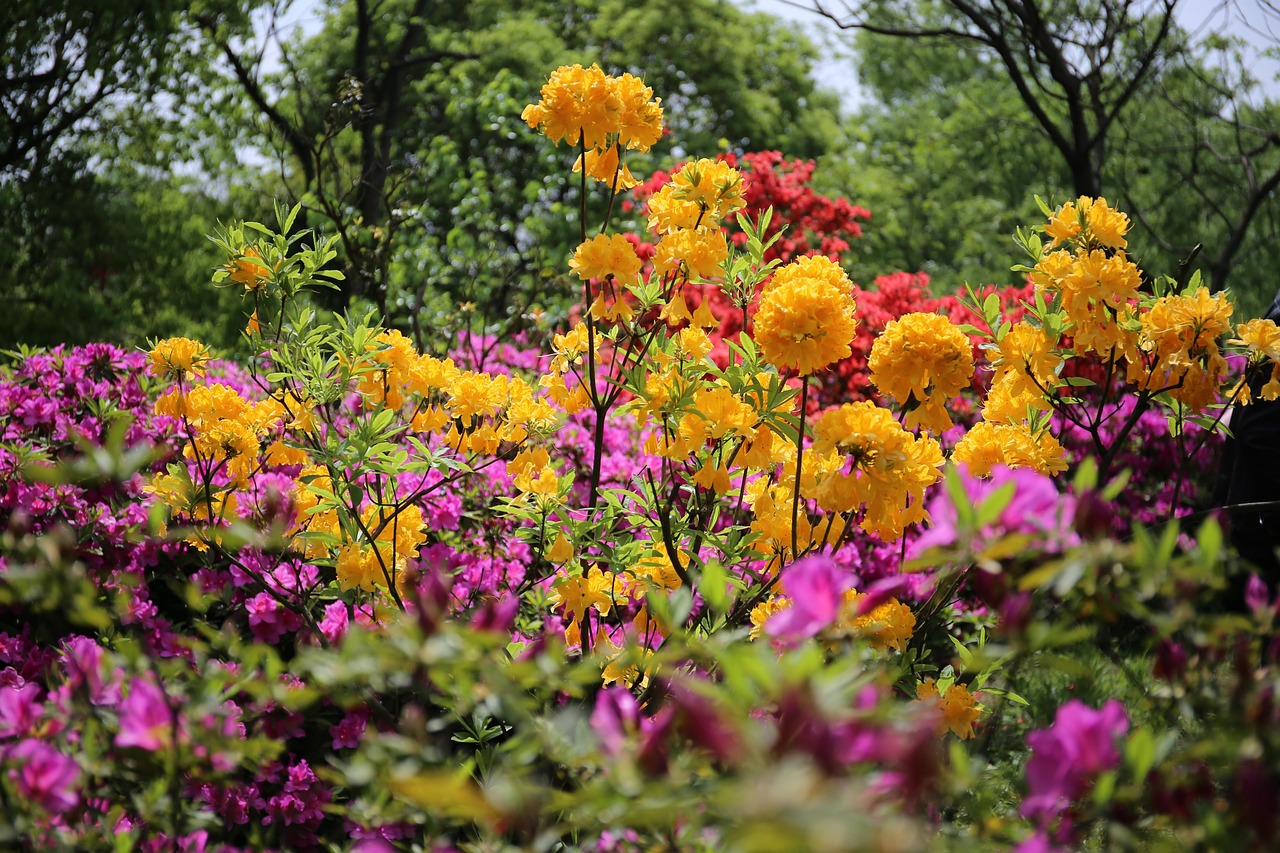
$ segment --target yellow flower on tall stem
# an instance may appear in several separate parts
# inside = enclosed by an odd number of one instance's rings
[[[905,425],[908,429],[919,427],[939,433],[949,430],[954,425],[944,405],[972,382],[974,364],[970,339],[946,317],[929,313],[911,313],[889,323],[874,343],[869,359],[870,377],[878,389],[907,409]]]

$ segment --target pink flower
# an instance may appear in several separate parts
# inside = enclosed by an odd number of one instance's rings
[[[36,701],[41,692],[39,687],[32,683],[26,683],[20,687],[12,686],[0,686],[0,738],[18,737],[27,734],[34,724],[40,717],[44,707]]]
[[[791,606],[771,617],[764,627],[767,633],[780,639],[797,640],[812,637],[834,622],[839,614],[845,591],[853,586],[852,579],[826,554],[799,559],[785,570],[782,580],[785,593],[791,601]]]
[[[129,695],[118,707],[120,715],[120,730],[114,741],[118,747],[135,747],[150,751],[157,751],[169,748],[173,743],[174,712],[170,707],[165,692],[148,679],[140,678],[134,681]]]
[[[346,714],[339,723],[329,728],[329,732],[332,738],[332,748],[336,750],[346,748],[356,748],[367,726],[369,714],[368,710],[362,706]]]
[[[1039,546],[1052,552],[1080,541],[1071,526],[1075,511],[1075,498],[1059,492],[1052,478],[1024,468],[1014,469],[995,465],[988,480],[970,476],[962,466],[959,472],[960,479],[971,504],[976,507],[1010,484],[1014,495],[996,520],[976,534],[975,548],[998,536],[1011,533],[1036,534]],[[929,548],[954,544],[960,536],[957,511],[949,493],[943,489],[928,504],[927,509],[931,518],[931,526],[911,545],[911,553],[917,556]]]
[[[1114,741],[1128,730],[1129,722],[1123,706],[1113,699],[1100,710],[1095,710],[1074,699],[1059,707],[1052,728],[1030,732],[1027,741],[1033,753],[1026,766],[1029,793],[1021,808],[1022,815],[1047,824],[1070,806],[1071,801],[1082,795],[1095,777],[1116,765],[1121,757]]]
[[[642,720],[639,705],[631,691],[620,685],[614,685],[603,690],[597,695],[595,706],[590,718],[590,724],[600,741],[605,753],[611,755],[618,753],[629,735],[641,730]]]
[[[338,600],[326,605],[323,618],[319,621],[318,626],[328,642],[335,644],[339,643],[346,632],[349,624],[349,612],[345,602]]]
[[[43,742],[33,739],[27,739],[20,742],[7,753],[6,762],[18,765],[8,772],[19,795],[51,813],[60,814],[74,807],[79,802],[79,794],[73,789],[79,777],[80,769],[76,761]]]

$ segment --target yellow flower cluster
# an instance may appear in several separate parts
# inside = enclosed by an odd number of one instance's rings
[[[1054,249],[1066,242],[1073,242],[1085,248],[1123,249],[1127,247],[1126,235],[1130,227],[1130,221],[1126,214],[1110,208],[1105,198],[1092,198],[1081,196],[1077,201],[1064,203],[1051,217],[1044,231],[1051,239],[1050,249]]]
[[[983,708],[977,702],[976,698],[965,686],[958,683],[952,683],[944,693],[940,692],[934,679],[927,679],[917,685],[916,695],[917,701],[937,708],[940,715],[937,730],[939,737],[949,730],[960,739],[970,739],[973,735],[973,726],[981,715]]]
[[[815,484],[808,494],[825,510],[842,513],[863,512],[860,527],[886,541],[899,539],[908,525],[929,520],[924,505],[924,491],[941,477],[942,453],[938,442],[928,435],[914,436],[900,425],[889,411],[869,401],[861,401],[826,411],[814,426],[813,454],[820,470],[824,456],[830,471],[815,474]]]
[[[845,590],[839,612],[833,627],[833,631],[867,640],[871,647],[879,651],[893,650],[903,652],[914,634],[917,620],[910,607],[893,598],[883,602],[865,614],[859,614],[860,604],[867,596],[853,589]],[[766,623],[774,615],[791,607],[792,603],[788,597],[780,595],[756,605],[750,613],[751,628],[748,635],[750,640],[759,639],[763,634]]]
[[[660,100],[653,97],[652,89],[630,73],[615,77],[605,74],[596,64],[586,69],[577,64],[556,69],[541,90],[539,102],[526,107],[520,117],[532,128],[539,129],[556,144],[565,139],[570,145],[581,145],[585,150],[574,165],[575,173],[585,168],[588,176],[621,190],[634,186],[635,180],[620,159],[621,149],[647,151],[662,137],[663,116]]]
[[[283,407],[273,399],[251,404],[225,384],[196,385],[185,392],[175,387],[158,399],[154,407],[156,414],[181,419],[191,431],[191,440],[183,451],[187,457],[211,467],[211,472],[223,468],[236,486],[243,485],[260,466],[260,436],[279,425],[284,413]]]
[[[362,511],[357,541],[347,541],[338,551],[335,563],[337,579],[344,590],[358,588],[368,591],[396,586],[404,575],[408,560],[417,555],[418,548],[426,541],[422,512],[417,506],[409,505],[397,510],[393,507],[380,507],[370,504]]]
[[[839,266],[825,256],[799,258],[778,270],[764,289],[755,318],[755,341],[765,359],[780,369],[793,369],[802,377],[821,370],[850,355],[856,324],[852,284]]]
[[[1229,343],[1246,346],[1250,364],[1272,363],[1272,371],[1269,379],[1260,390],[1262,398],[1269,401],[1280,397],[1280,329],[1273,320],[1255,319],[1239,325],[1236,331],[1237,337]],[[1247,404],[1251,401],[1248,383],[1242,381],[1240,396],[1241,402]]]
[[[974,366],[971,344],[967,336],[946,317],[929,313],[910,313],[890,322],[873,344],[869,359],[870,379],[880,391],[907,409],[905,426],[910,429],[919,427],[939,433],[949,430],[954,425],[944,405],[972,382]]]
[[[639,274],[642,264],[631,243],[622,234],[608,235],[600,234],[584,242],[577,248],[569,265],[582,280],[613,278],[625,283],[632,283]]]
[[[226,268],[232,281],[243,284],[246,291],[251,292],[260,290],[265,285],[271,271],[265,266],[257,262],[262,257],[254,247],[248,247],[241,258],[231,260],[227,263]]]
[[[199,342],[184,337],[177,337],[158,341],[149,353],[150,363],[149,368],[151,373],[156,376],[169,375],[179,379],[189,374],[203,377],[209,356],[207,348]]]
[[[1136,265],[1121,251],[1111,252],[1099,249],[1078,249],[1074,252],[1059,250],[1043,256],[1031,274],[1035,284],[1058,296],[1068,321],[1063,333],[1072,336],[1076,353],[1094,353],[1107,357],[1115,350],[1123,353],[1131,350],[1134,342],[1135,314],[1141,275]]]
[[[1011,468],[1029,468],[1043,474],[1053,475],[1066,470],[1066,451],[1045,425],[1035,428],[1025,422],[999,423],[983,420],[975,424],[957,444],[952,453],[952,461],[965,464],[973,477],[988,477],[994,465],[1004,465]]]
[[[872,647],[880,651],[893,650],[903,652],[914,634],[917,622],[916,617],[910,607],[893,598],[879,604],[866,613],[859,615],[860,604],[867,596],[852,589],[845,592],[837,627],[851,634],[868,640]]]
[[[1143,390],[1169,389],[1169,395],[1195,410],[1200,410],[1214,402],[1228,367],[1217,340],[1231,329],[1230,320],[1233,307],[1223,294],[1211,295],[1206,287],[1200,287],[1192,294],[1160,297],[1140,318],[1140,332],[1137,345],[1143,356],[1129,361],[1128,379]]]

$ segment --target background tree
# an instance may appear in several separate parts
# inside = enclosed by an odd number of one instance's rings
[[[779,147],[804,156],[823,152],[839,130],[837,98],[817,91],[809,74],[815,50],[767,16],[746,14],[729,4],[712,0],[634,4],[607,0],[577,2],[485,0],[466,4],[351,0],[329,4],[321,31],[310,39],[279,43],[284,70],[268,74],[261,50],[213,17],[200,19],[235,84],[255,107],[282,158],[283,188],[342,236],[349,285],[336,302],[366,299],[396,322],[418,327],[463,303],[500,317],[521,312],[515,291],[554,307],[558,302],[551,277],[574,242],[565,211],[577,207],[576,184],[565,177],[574,152],[558,151],[529,132],[518,119],[521,106],[533,100],[548,68],[568,61],[593,62],[641,74],[655,90],[669,93],[664,105],[674,139],[700,153],[731,146]],[[755,44],[769,60],[753,61],[736,45]],[[668,145],[655,153],[654,163],[679,154]]]
[[[1151,268],[1177,274],[1190,258],[1216,289],[1230,284],[1245,314],[1259,314],[1276,289],[1269,276],[1280,164],[1275,107],[1240,63],[1240,43],[1211,33],[1194,40],[1171,20],[1173,3],[980,3],[954,2],[811,4],[807,7],[858,31],[854,44],[860,77],[871,97],[854,119],[853,147],[822,172],[824,180],[844,180],[847,190],[874,211],[856,270],[864,279],[889,267],[930,271],[939,293],[965,280],[1004,283],[1011,277],[1004,252],[1012,222],[1033,217],[1028,206],[1034,193],[1056,201],[1102,191],[1136,216],[1131,249]]]

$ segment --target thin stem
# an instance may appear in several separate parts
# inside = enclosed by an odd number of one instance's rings
[[[800,415],[797,433],[797,455],[793,496],[792,519],[792,559],[793,563],[798,557],[798,524],[803,455],[808,384],[807,377],[801,377]]]

